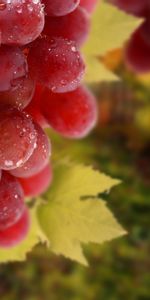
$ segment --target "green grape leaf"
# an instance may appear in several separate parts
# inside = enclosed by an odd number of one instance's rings
[[[45,242],[48,243],[48,241],[46,237],[42,231],[39,225],[37,218],[37,206],[33,207],[35,208],[30,209],[31,227],[28,235],[26,239],[18,245],[14,247],[8,248],[0,248],[0,263],[4,263],[16,261],[24,261],[26,258],[27,254],[31,251],[33,247],[41,241],[41,242]]]
[[[83,47],[83,52],[87,55],[103,55],[107,52],[114,49],[122,47],[124,43],[141,23],[142,20],[129,15],[118,9],[114,6],[106,3],[100,3],[97,7],[92,17],[91,22],[91,29],[87,43]]]
[[[101,63],[95,57],[102,56],[111,50],[116,49],[122,47],[124,43],[128,40],[130,36],[141,23],[143,20],[134,17],[125,13],[114,6],[109,4],[100,2],[95,11],[91,19],[91,28],[89,36],[87,43],[83,46],[82,51],[84,55],[87,67],[86,71],[85,80],[87,83],[103,81],[114,81],[119,80],[117,76],[110,71]]]
[[[85,61],[86,59],[87,69],[85,76],[85,82],[89,83],[96,82],[94,83],[101,81],[119,81],[119,77],[106,68],[98,59],[93,56],[86,56]]]
[[[60,254],[71,259],[79,262],[87,266],[87,262],[82,250],[82,244],[86,244],[90,242],[99,243],[115,238],[124,234],[125,232],[107,207],[103,200],[96,198],[98,194],[108,190],[119,183],[119,180],[113,179],[95,170],[88,166],[70,164],[65,161],[55,167],[54,178],[53,184],[46,195],[47,202],[42,206],[38,208],[38,212],[39,222],[43,231],[47,237],[50,243],[50,250],[57,254]]]

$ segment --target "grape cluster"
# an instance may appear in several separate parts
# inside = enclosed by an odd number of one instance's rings
[[[94,9],[96,1],[88,0],[0,0],[0,247],[6,247],[15,246],[26,237],[30,226],[29,212],[25,202],[25,196],[34,197],[45,191],[52,180],[52,170],[49,160],[51,153],[51,143],[43,128],[50,126],[64,137],[71,138],[81,138],[87,135],[96,123],[97,113],[96,101],[91,92],[81,83],[85,70],[85,64],[79,49],[86,39],[89,31],[90,23],[90,14]]]
[[[127,44],[125,51],[125,61],[126,63],[133,72],[139,73],[143,73],[150,72],[150,1],[148,0],[110,0],[110,2],[126,12],[145,19],[144,23],[135,31],[131,37],[131,38]]]

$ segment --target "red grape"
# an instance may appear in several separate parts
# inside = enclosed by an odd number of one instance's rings
[[[30,225],[30,220],[29,213],[27,209],[26,208],[22,216],[17,223],[8,228],[3,231],[0,231],[0,247],[8,248],[13,247],[17,245],[26,238],[27,235],[29,231]]]
[[[12,170],[11,173],[12,174],[17,177],[21,177],[23,178],[30,177],[38,173],[47,165],[49,158],[51,150],[50,148],[50,144],[49,140],[47,136],[43,130],[38,124],[34,123],[34,126],[37,133],[37,141],[36,143],[37,145],[34,151],[28,160],[20,167]]]
[[[80,0],[80,6],[87,10],[88,13],[92,13],[98,1],[96,0]]]
[[[39,195],[45,192],[51,183],[52,181],[52,169],[50,165],[47,165],[42,171],[35,175],[31,177],[25,178],[18,178],[21,184],[23,189],[26,196],[34,197]]]
[[[0,113],[0,168],[7,170],[13,169],[20,166],[27,161],[33,152],[34,148],[35,148],[37,135],[31,118],[28,114],[25,113],[12,108],[7,109],[1,110]]]
[[[18,0],[3,0],[3,8],[1,5],[0,14],[0,21],[1,39],[1,43],[9,45],[24,45],[31,42],[37,38],[43,29],[44,25],[44,13],[43,6],[39,0],[26,0],[22,1]]]
[[[28,57],[29,68],[31,73],[32,77],[42,84],[50,88],[53,92],[57,92],[59,93],[73,90],[78,86],[80,82],[84,72],[85,66],[80,54],[75,46],[74,42],[66,40],[62,38],[47,38],[38,39],[38,40],[32,44]]]
[[[35,90],[32,100],[26,108],[26,112],[30,114],[32,116],[33,120],[37,122],[42,128],[48,127],[48,125],[44,117],[41,113],[40,106],[41,94],[43,90],[43,88],[42,86],[37,84],[35,88]]]
[[[145,16],[147,13],[147,5],[149,4],[147,4],[149,0],[110,0],[111,3],[115,5],[119,8],[127,12],[128,13],[129,13],[139,16]]]
[[[43,92],[41,104],[41,109],[45,118],[49,123],[51,127],[62,135],[69,138],[80,138],[86,136],[91,130],[94,126],[96,122],[97,118],[97,109],[96,102],[94,97],[88,89],[84,87],[80,87],[74,91],[62,94],[55,94],[51,92],[51,91],[47,89]]]
[[[0,91],[6,91],[10,89],[16,85],[16,81],[25,76],[26,76],[28,70],[27,65],[26,59],[24,55],[21,50],[17,47],[0,46]]]
[[[23,190],[20,183],[19,182],[16,178],[5,172],[3,172],[2,177],[0,183],[0,231],[4,230],[9,227],[16,223],[21,217],[23,213],[25,208],[24,199],[24,195]]]
[[[17,108],[21,110],[25,108],[28,105],[32,98],[34,92],[35,86],[35,82],[29,77],[24,77],[26,78],[17,79],[19,80],[15,82],[16,86],[7,91],[0,92],[0,106],[9,105]]]
[[[52,16],[63,16],[68,14],[74,10],[76,9],[76,8],[79,4],[80,0],[48,0],[43,0],[43,2],[45,6],[45,11],[47,15]]]
[[[135,32],[129,41],[125,50],[125,61],[126,63],[132,71],[139,73],[141,73],[150,72],[150,43],[147,43],[145,38],[144,40],[143,36],[142,27],[140,26]]]
[[[139,31],[140,30],[141,37],[146,41],[144,42],[150,44],[150,18],[147,18],[143,24],[142,22],[142,26],[141,24]]]
[[[43,32],[46,35],[52,37],[56,36],[65,38],[70,40],[75,41],[77,46],[81,46],[85,41],[88,35],[89,31],[90,20],[88,15],[84,9],[80,7],[79,6],[76,10],[69,14],[65,16],[59,17],[46,17],[45,22],[45,26]]]

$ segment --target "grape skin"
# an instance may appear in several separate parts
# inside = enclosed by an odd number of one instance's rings
[[[8,2],[7,0],[3,0],[5,5],[3,9],[1,7],[0,14],[0,19],[1,39],[1,43],[9,45],[24,45],[29,43],[36,39],[39,35],[43,29],[44,25],[44,13],[43,6],[39,0],[28,0],[22,1],[16,0],[12,0]]]
[[[111,3],[115,5],[119,8],[127,12],[128,13],[130,13],[137,16],[146,16],[147,13],[148,3],[149,0],[148,1],[146,0],[110,0]]]
[[[66,40],[62,38],[55,37],[55,38],[48,38],[42,37],[44,38],[39,39],[34,43],[33,43],[28,56],[28,61],[30,73],[32,78],[33,78],[42,84],[46,86],[54,92],[58,93],[62,93],[68,91],[74,90],[79,84],[84,74],[85,66],[82,58],[74,43],[74,42]]]
[[[145,43],[150,45],[150,18],[148,18],[146,19],[145,20],[143,24],[142,22],[142,26],[141,24],[139,31],[140,29],[140,33],[142,38],[142,40],[143,38]]]
[[[44,29],[42,33],[50,37],[55,37],[53,36],[61,37],[74,41],[78,47],[81,47],[83,43],[84,43],[88,36],[90,25],[90,21],[89,17],[87,13],[83,8],[79,7],[76,10],[69,14],[65,16],[59,17],[47,17],[46,16]]]
[[[37,133],[37,138],[36,147],[33,152],[29,159],[20,167],[12,170],[11,173],[13,175],[17,177],[21,177],[24,178],[33,176],[41,171],[47,165],[51,152],[51,148],[49,140],[47,136],[40,126],[34,122],[34,127]]]
[[[26,58],[22,52],[18,47],[14,47],[2,46],[0,48],[0,91],[6,91],[16,86],[18,80],[26,76],[28,71],[28,67],[27,63]]]
[[[47,89],[43,92],[41,104],[41,110],[45,118],[52,128],[65,137],[72,138],[81,138],[87,135],[92,129],[94,127],[97,120],[97,107],[96,103],[95,98],[92,94],[87,88],[80,86],[79,88],[72,92],[57,95],[53,93]]]
[[[12,108],[5,109],[0,111],[0,164],[0,168],[6,170],[10,170],[20,166],[27,161],[33,152],[36,144],[37,134],[32,121],[31,117],[27,114],[16,109]]]
[[[126,64],[129,68],[132,71],[140,74],[145,73],[150,71],[150,43],[148,42],[146,42],[146,40],[143,36],[143,26],[140,26],[134,33],[128,43],[125,49],[125,53],[124,55]]]
[[[96,5],[98,1],[96,0],[80,0],[80,6],[87,10],[88,13],[92,13],[95,8]],[[100,3],[100,0],[99,1]]]
[[[43,0],[43,2],[45,6],[45,11],[48,16],[63,16],[68,14],[76,9],[79,4],[80,0],[48,0]]]
[[[34,197],[38,196],[46,191],[47,189],[50,185],[52,181],[52,169],[50,164],[48,164],[42,171],[35,175],[31,177],[25,178],[18,178],[21,184],[25,194],[25,196]]]
[[[6,229],[7,230],[0,231],[0,247],[4,248],[8,248],[16,246],[23,241],[26,237],[29,231],[30,227],[30,217],[28,209],[26,208],[22,216],[17,223]]]
[[[46,121],[44,117],[41,112],[40,107],[41,95],[43,90],[43,86],[37,84],[35,88],[35,91],[32,99],[28,106],[26,108],[26,112],[30,115],[31,115],[34,121],[36,122],[43,128],[49,127],[49,126]]]
[[[26,77],[16,80],[15,85],[14,87],[7,91],[0,92],[0,106],[8,106],[14,107],[20,110],[23,110],[30,102],[33,96],[35,88],[35,81],[33,80],[29,77]]]
[[[0,231],[5,230],[5,229],[10,227],[16,223],[21,217],[25,209],[24,199],[24,195],[23,190],[19,182],[16,178],[5,172],[3,172],[2,177],[0,183]]]

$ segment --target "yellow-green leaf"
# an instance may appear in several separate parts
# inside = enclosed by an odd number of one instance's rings
[[[8,248],[0,248],[0,263],[5,263],[13,261],[21,261],[25,260],[27,255],[37,243],[42,242],[48,242],[38,223],[37,216],[37,207],[34,207],[34,208],[30,210],[31,226],[30,232],[29,233],[27,237],[23,242],[18,245],[14,247]]]
[[[139,26],[142,20],[127,14],[113,6],[106,3],[100,3],[94,13],[92,17],[91,24],[91,29],[88,41],[83,48],[83,52],[87,55],[104,55],[108,51],[117,48],[121,47],[124,43],[130,36],[135,29]]]
[[[118,81],[119,79],[119,78],[105,67],[98,59],[93,56],[86,56],[85,61],[86,59],[87,68],[85,76],[85,81],[88,83],[103,81]]]
[[[58,164],[55,170],[54,182],[46,197],[48,202],[43,206],[39,207],[38,211],[39,221],[43,231],[50,242],[51,249],[54,253],[63,255],[69,258],[77,261],[85,265],[88,264],[82,250],[82,243],[88,243],[90,242],[101,243],[124,234],[124,231],[102,200],[94,198],[97,194],[108,190],[119,183],[119,181],[111,178],[87,166],[70,164],[65,163]]]

